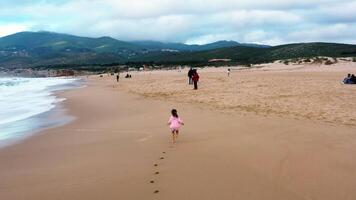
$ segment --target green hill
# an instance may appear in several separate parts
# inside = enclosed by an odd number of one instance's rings
[[[177,43],[166,43],[149,41],[133,42],[126,42],[107,37],[94,38],[84,37],[48,32],[22,32],[0,38],[0,67],[7,68],[22,68],[38,66],[46,67],[56,66],[104,65],[115,64],[151,62],[159,64],[198,64],[203,65],[208,63],[210,59],[231,59],[230,64],[250,64],[268,62],[276,60],[299,58],[307,58],[319,56],[340,57],[345,57],[356,56],[356,45],[328,43],[307,43],[291,44],[269,47],[271,46],[248,44],[242,44],[232,41],[221,41],[205,45],[189,45]]]
[[[211,50],[215,49],[229,47],[243,46],[252,47],[263,48],[270,47],[266,45],[250,44],[239,43],[234,41],[228,41],[222,40],[224,41],[219,41],[208,44],[202,45],[190,45],[179,43],[166,43],[154,41],[137,41],[131,42],[134,44],[147,49],[156,50],[168,49],[172,50],[183,51],[190,51],[188,52],[197,51]]]
[[[137,50],[141,48],[137,46],[126,42],[121,41],[108,37],[93,38],[85,37],[80,37],[66,34],[62,34],[50,32],[21,32],[15,34],[0,38],[0,48],[3,49],[10,48],[27,49],[48,48],[54,50],[80,49],[84,49],[93,51],[104,52],[113,52],[125,49],[126,50]]]
[[[138,60],[168,62],[206,62],[212,59],[230,59],[234,62],[243,64],[248,63],[257,63],[270,62],[276,60],[299,58],[309,58],[318,56],[341,57],[356,56],[356,45],[328,43],[302,43],[298,44],[293,44],[283,45],[265,48],[245,47],[238,46],[234,47],[223,48],[205,51],[186,53],[178,53],[165,56],[156,55],[151,57],[147,56],[136,59]]]

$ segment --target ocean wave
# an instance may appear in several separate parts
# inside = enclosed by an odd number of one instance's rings
[[[4,78],[0,78],[0,126],[5,124],[22,120],[48,111],[54,108],[56,103],[65,100],[57,97],[53,95],[53,91],[58,90],[58,87],[73,83],[77,79],[69,78]]]

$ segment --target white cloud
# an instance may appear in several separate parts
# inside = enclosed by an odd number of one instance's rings
[[[215,41],[228,40],[236,40],[236,38],[240,38],[241,36],[238,34],[240,33],[224,33],[220,34],[208,34],[195,37],[191,38],[184,42],[187,44],[203,44],[210,43]]]
[[[340,23],[341,22],[349,22],[356,23],[356,1],[349,1],[351,2],[347,2],[341,3],[331,6],[322,5],[318,11],[313,15],[316,17],[320,18],[321,21],[330,22]]]
[[[29,25],[23,24],[5,24],[1,25],[0,23],[0,37],[6,36],[17,32],[26,31],[29,27]]]
[[[295,14],[289,12],[281,11],[277,11],[271,10],[273,11],[259,10],[238,10],[230,12],[223,12],[213,15],[211,21],[215,21],[223,24],[228,23],[235,26],[242,27],[253,25],[254,26],[264,26],[268,25],[287,24],[296,23],[301,21],[301,17]]]
[[[296,42],[328,40],[336,42],[342,41],[351,42],[356,40],[356,32],[355,28],[356,18],[356,1],[352,0],[279,0],[261,1],[239,0],[112,0],[68,0],[36,1],[14,0],[17,1],[26,2],[26,4],[6,2],[6,0],[2,0],[0,4],[0,24],[13,27],[0,28],[3,35],[24,30],[46,30],[92,37],[109,36],[124,40],[150,40],[173,41],[192,43],[205,43],[220,40],[235,40],[239,42],[249,42],[273,44],[279,44],[289,42]],[[16,18],[22,18],[17,23]]]
[[[302,40],[306,42],[317,41],[330,42],[337,41],[342,42],[351,41],[355,39],[356,28],[356,24],[334,24],[332,25],[322,26],[318,26],[307,28],[303,30],[290,33],[287,37],[291,40],[298,41]]]

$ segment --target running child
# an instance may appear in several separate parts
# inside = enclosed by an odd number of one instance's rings
[[[179,129],[181,125],[184,125],[183,121],[180,119],[177,113],[177,111],[176,109],[172,109],[171,114],[172,115],[169,119],[168,124],[171,130],[172,134],[172,143],[176,143],[176,139],[177,139],[179,133]]]

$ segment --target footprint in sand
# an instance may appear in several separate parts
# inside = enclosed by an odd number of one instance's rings
[[[151,185],[152,184],[156,182],[153,180],[150,181]],[[159,173],[159,171],[157,171],[153,174],[158,175]],[[159,190],[155,190],[154,193],[159,193]],[[164,158],[165,157],[160,157],[160,160],[163,160]],[[157,165],[159,164],[154,164],[155,167],[159,166]],[[164,151],[161,153],[166,154],[166,152]]]

